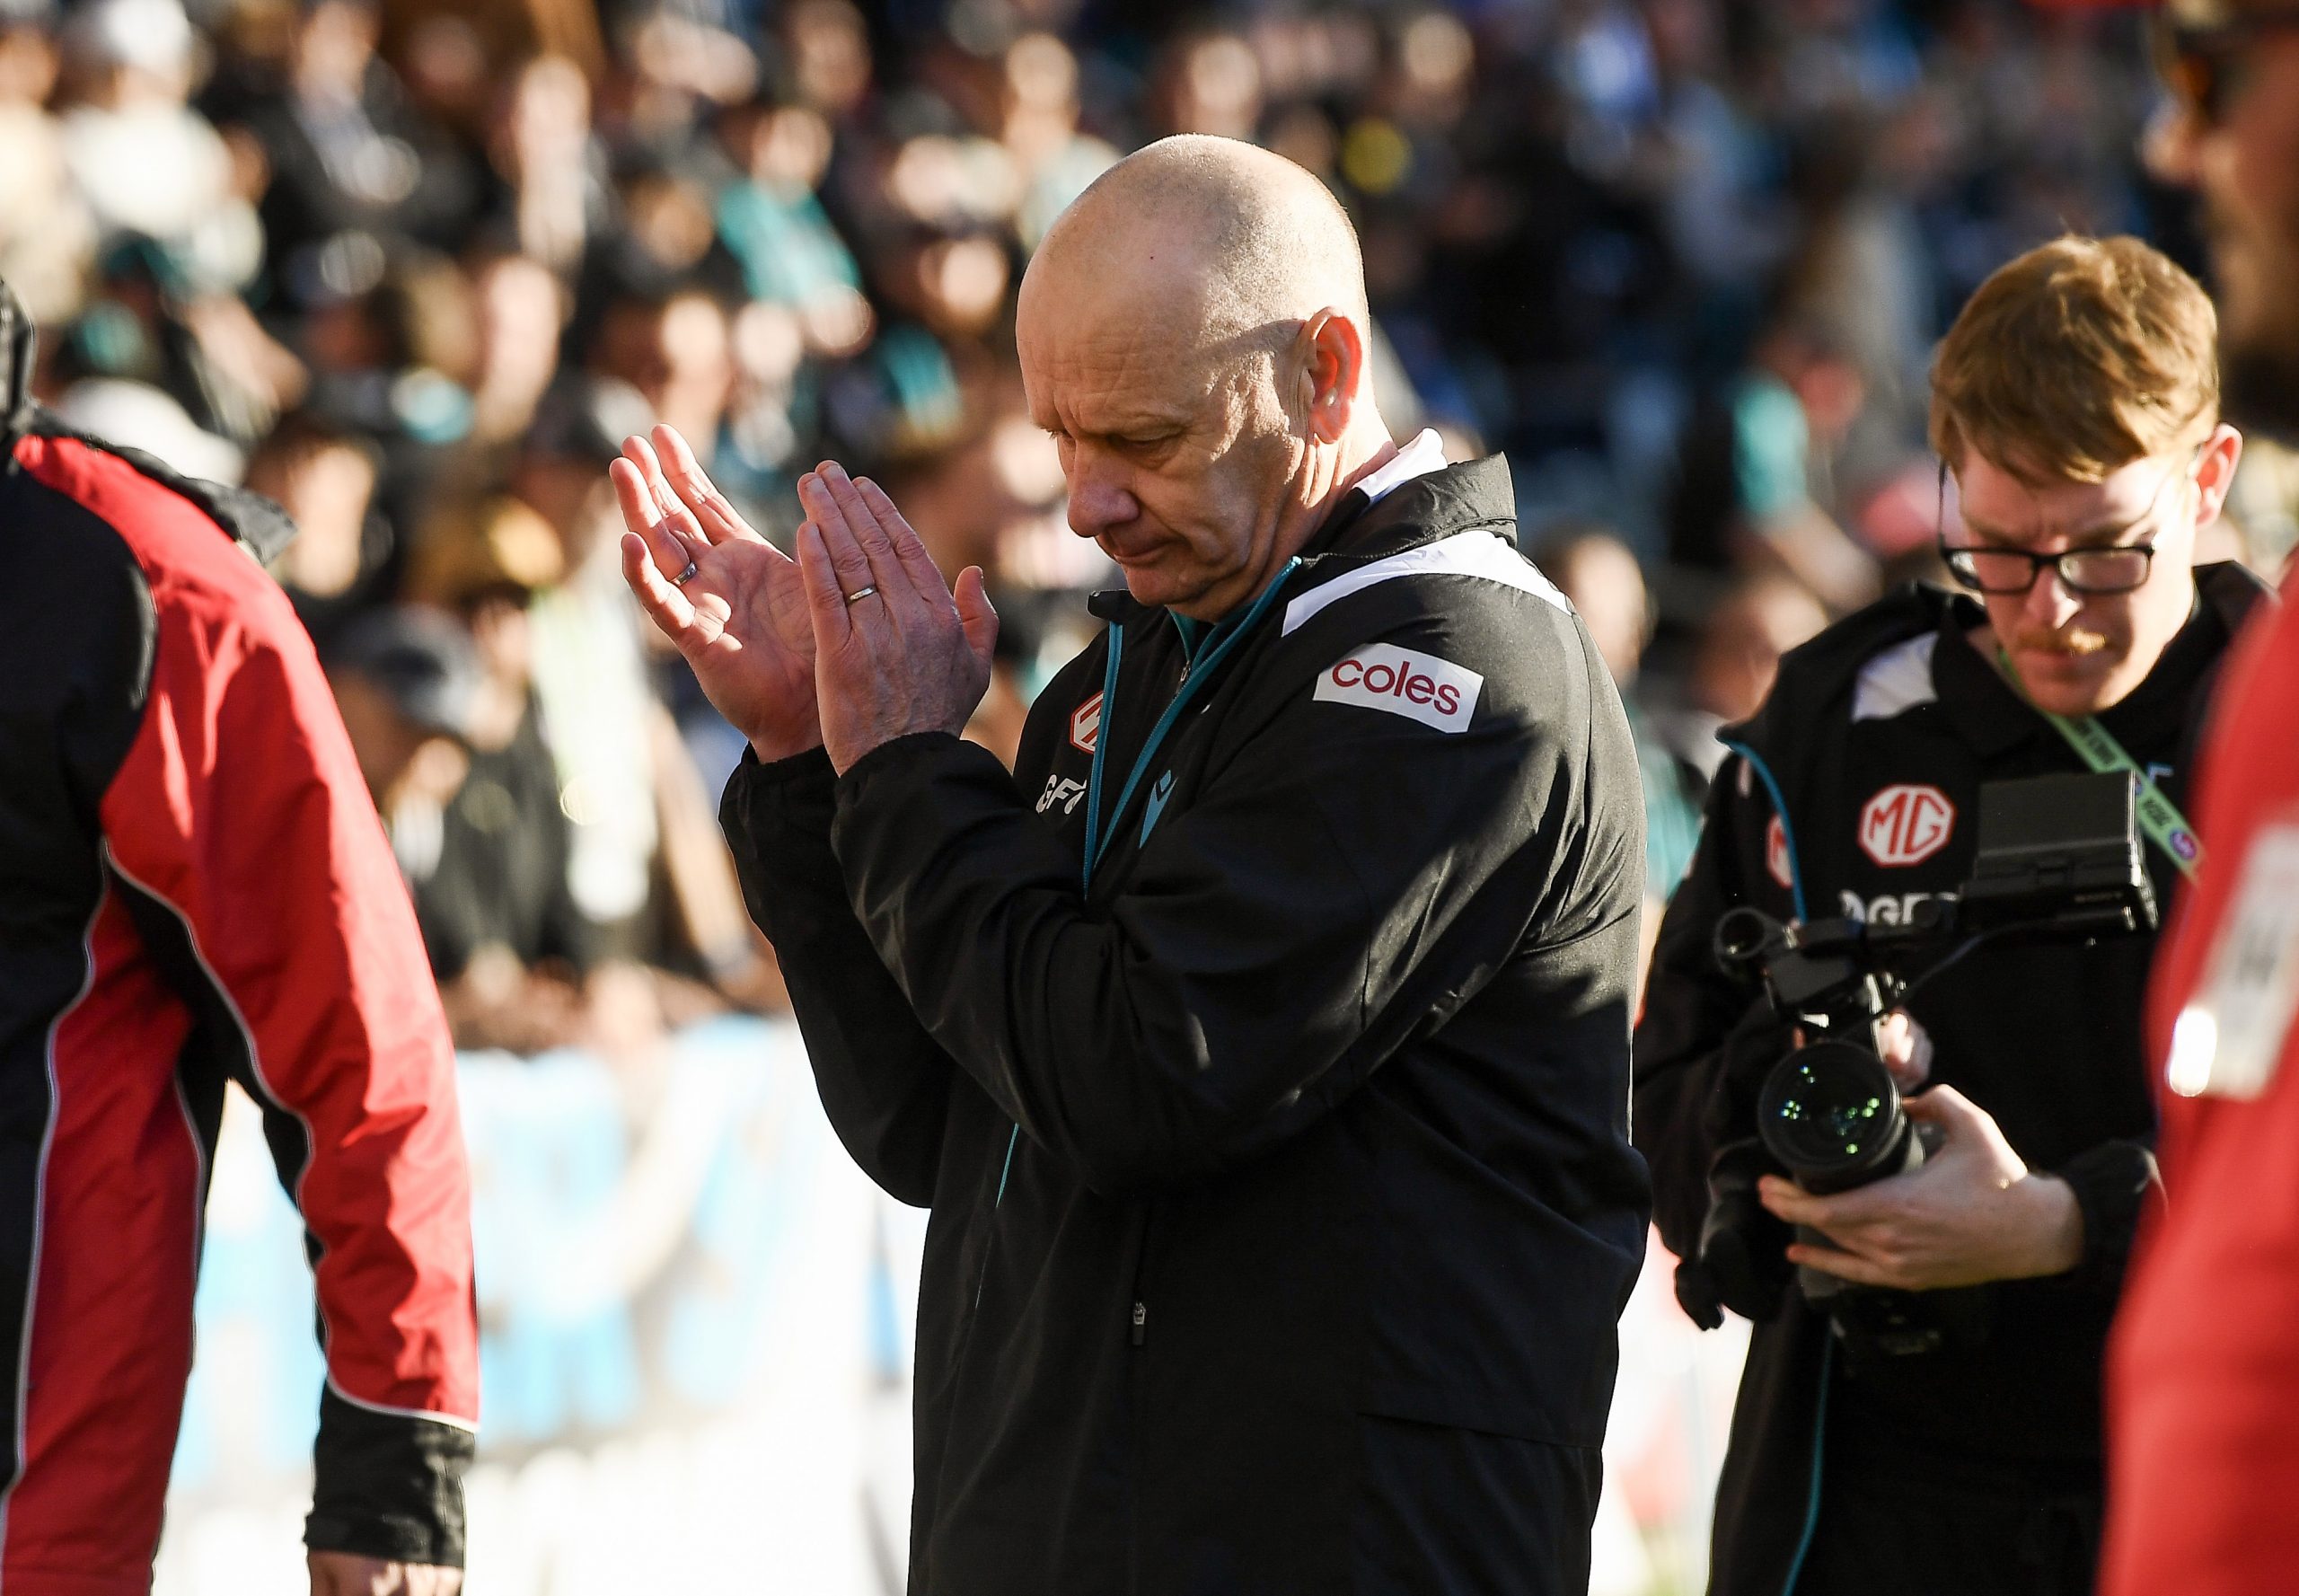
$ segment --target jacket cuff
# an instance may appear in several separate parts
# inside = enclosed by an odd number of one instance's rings
[[[851,883],[858,863],[885,845],[890,833],[906,846],[914,845],[937,819],[933,807],[920,803],[920,795],[948,772],[977,759],[1010,787],[1011,774],[988,750],[946,731],[912,733],[884,743],[853,763],[837,780],[832,843]]]
[[[962,749],[967,746],[962,737],[947,732],[928,731],[907,734],[881,744],[854,763],[837,781],[841,807],[850,806],[873,785],[883,785],[885,774],[921,757],[932,757],[938,749]]]
[[[462,1480],[476,1443],[471,1431],[416,1415],[376,1412],[347,1401],[330,1389],[322,1393],[319,1434],[314,1451],[315,1481],[313,1510],[306,1521],[304,1542],[311,1551],[334,1551],[410,1564],[462,1567],[464,1560],[464,1507]]]
[[[825,749],[819,745],[797,754],[771,763],[760,761],[754,750],[746,746],[722,794],[721,821],[730,834],[755,811],[762,808],[771,812],[818,807],[826,822],[838,779]]]
[[[2151,1193],[2160,1195],[2162,1187],[2154,1156],[2147,1147],[2136,1142],[2117,1141],[2101,1143],[2077,1154],[2049,1172],[2068,1183],[2079,1206],[2084,1230],[2082,1258],[2069,1281],[2112,1294],[2118,1291],[2137,1226]]]
[[[787,939],[809,935],[813,923],[801,905],[828,895],[842,903],[844,893],[829,839],[835,807],[838,779],[826,753],[818,747],[783,760],[763,763],[747,748],[725,788],[719,812],[720,825],[734,858],[745,904],[755,925],[780,948]]]

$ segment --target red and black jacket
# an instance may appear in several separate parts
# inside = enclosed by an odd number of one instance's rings
[[[192,1352],[192,1308],[207,1175],[227,1080],[260,1104],[281,1178],[305,1219],[326,1364],[308,1545],[421,1563],[461,1563],[461,1474],[471,1452],[478,1402],[467,1168],[454,1097],[453,1051],[406,893],[307,637],[259,560],[292,533],[283,516],[254,496],[182,480],[152,459],[68,433],[24,398],[31,331],[0,287],[0,368],[8,398],[0,469],[0,1586],[14,1596],[145,1592]]]

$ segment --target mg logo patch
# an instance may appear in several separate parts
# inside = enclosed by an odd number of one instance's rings
[[[1952,832],[1956,816],[1954,806],[1938,788],[1927,785],[1898,784],[1885,788],[1873,796],[1863,808],[1858,829],[1858,843],[1872,860],[1881,867],[1911,867],[1933,856],[1946,844]]]
[[[1385,644],[1370,644],[1352,651],[1320,676],[1313,693],[1314,700],[1358,704],[1417,719],[1443,732],[1458,733],[1467,727],[1483,684],[1483,675],[1445,660]]]
[[[1095,754],[1105,695],[1098,692],[1074,710],[1070,718],[1069,739],[1072,746],[1090,755]]]

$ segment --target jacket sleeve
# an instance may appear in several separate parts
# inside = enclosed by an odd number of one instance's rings
[[[1006,772],[987,754],[941,734],[898,738],[857,763],[841,780],[834,842],[859,917],[926,1028],[1034,1142],[1102,1193],[1189,1182],[1255,1155],[1326,1113],[1412,1034],[1466,1002],[1543,915],[1557,880],[1641,878],[1641,833],[1631,824],[1597,833],[1586,822],[1591,687],[1583,654],[1519,638],[1544,719],[1515,703],[1493,709],[1508,663],[1490,663],[1486,701],[1458,733],[1396,714],[1314,699],[1312,671],[1161,818],[1138,805],[1113,819],[1147,835],[1122,893],[1088,906],[1075,854],[1028,811]],[[1459,657],[1437,623],[1422,622],[1385,639]],[[1543,930],[1561,941],[1600,928],[1550,921]]]
[[[2161,1202],[2163,1187],[2154,1151],[2145,1142],[2115,1140],[2097,1144],[2065,1160],[2049,1172],[2067,1182],[2075,1197],[2083,1223],[2083,1251],[2076,1268],[2066,1278],[2068,1284],[2113,1298],[2119,1294],[2134,1243],[2151,1195]]]
[[[746,750],[723,796],[721,816],[750,913],[774,946],[826,1114],[857,1164],[890,1195],[916,1206],[931,1204],[954,1077],[952,1061],[919,1022],[853,913],[831,842],[836,778],[826,754],[819,749],[765,766]]]
[[[1680,1258],[1694,1257],[1709,1204],[1709,1172],[1721,1134],[1740,1119],[1735,1106],[1754,1111],[1747,1078],[1766,1063],[1763,996],[1722,972],[1711,951],[1713,928],[1725,912],[1748,901],[1751,845],[1758,851],[1770,813],[1766,799],[1740,792],[1746,763],[1736,754],[1721,768],[1708,796],[1701,834],[1690,869],[1665,912],[1654,950],[1634,1045],[1633,1142],[1649,1161],[1654,1189],[1655,1220],[1665,1245]]]
[[[220,561],[212,586],[154,583],[157,635],[148,697],[135,742],[101,800],[101,820],[110,866],[181,923],[208,990],[200,1001],[237,1033],[233,1071],[262,1107],[272,1151],[307,1229],[326,1364],[308,1545],[418,1563],[461,1565],[463,1536],[461,1477],[474,1445],[478,1378],[468,1175],[455,1095],[454,1053],[406,891],[308,640],[269,578],[217,536]],[[194,512],[172,498],[154,515]]]

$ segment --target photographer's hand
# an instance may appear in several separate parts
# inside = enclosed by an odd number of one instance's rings
[[[1929,1077],[1933,1054],[1933,1045],[1922,1025],[1904,1010],[1895,1010],[1886,1015],[1878,1028],[1878,1051],[1897,1088],[1905,1096],[1921,1091]]]
[[[1832,1196],[1816,1196],[1786,1180],[1768,1176],[1759,1181],[1759,1197],[1767,1210],[1784,1221],[1821,1231],[1835,1247],[1791,1246],[1790,1259],[1856,1283],[1914,1291],[2064,1273],[2081,1261],[2083,1236],[2081,1212],[2072,1190],[2058,1177],[2031,1173],[1988,1115],[1951,1087],[1941,1086],[1905,1102],[1910,1117],[1937,1125],[1944,1140],[1920,1169]]]

